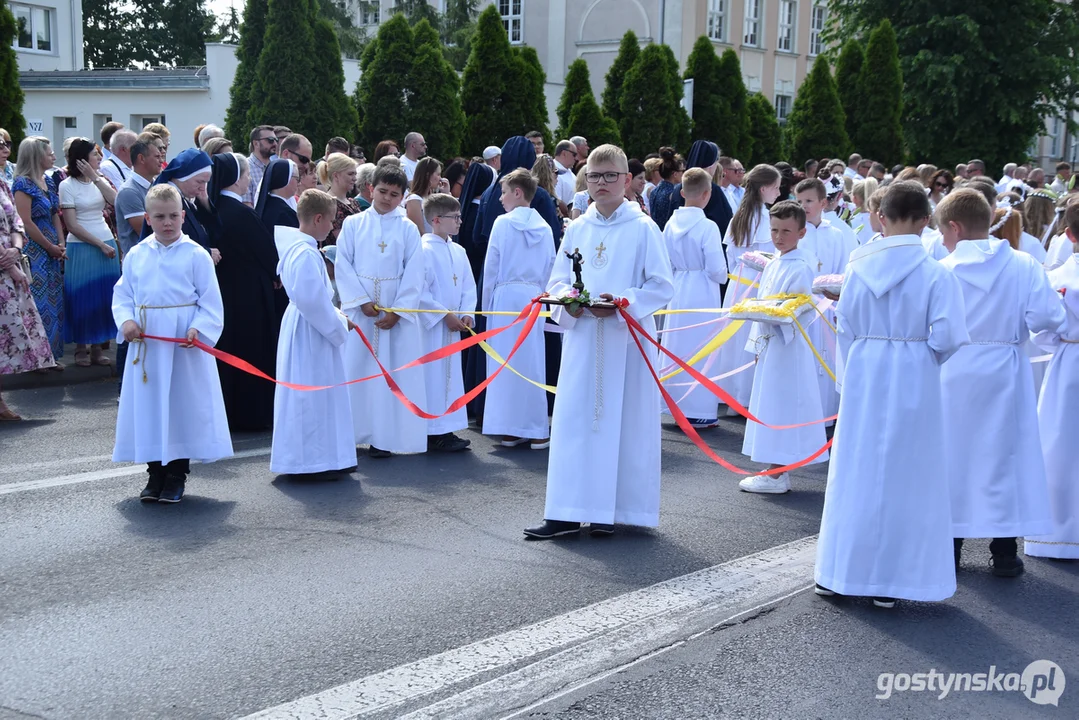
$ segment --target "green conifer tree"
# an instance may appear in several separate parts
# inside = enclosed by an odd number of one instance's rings
[[[251,106],[248,112],[248,127],[263,124],[284,124],[300,132],[318,125],[318,115],[325,110],[318,105],[318,83],[311,80],[324,75],[320,54],[314,52],[315,42],[309,3],[295,0],[269,0],[265,38],[251,94]]]
[[[555,134],[560,140],[568,137],[566,130],[569,126],[569,117],[575,105],[587,95],[592,96],[592,90],[589,69],[586,61],[582,58],[577,58],[570,64],[565,77],[564,87],[556,113],[558,124]]]
[[[775,109],[763,93],[754,93],[747,99],[747,112],[752,143],[746,164],[746,168],[764,163],[773,164],[781,159],[781,131],[777,119]]]
[[[463,74],[461,90],[461,104],[466,117],[466,126],[464,148],[465,152],[475,152],[488,145],[502,145],[507,138],[521,133],[524,122],[519,106],[508,98],[515,91],[511,86],[521,75],[497,7],[490,5],[478,16],[476,33],[473,38],[469,57]]]
[[[251,92],[264,40],[268,7],[268,0],[247,0],[244,10],[240,34],[240,42],[236,54],[238,64],[230,90],[230,104],[226,114],[224,131],[237,150],[248,148],[249,144],[251,126],[248,122],[248,114],[251,104]]]
[[[558,134],[559,139],[567,139],[574,136],[580,136],[587,139],[592,148],[607,143],[618,145],[622,144],[617,124],[603,114],[593,95],[589,93],[575,103],[568,117],[568,124],[563,133]]]
[[[414,56],[410,73],[406,85],[407,96],[406,127],[423,134],[428,144],[428,154],[446,162],[459,154],[464,127],[464,117],[460,103],[458,75],[442,51],[442,45],[438,32],[425,20],[421,20],[414,28]]]
[[[319,106],[324,111],[318,115],[319,122],[310,128],[310,139],[316,154],[320,154],[326,142],[330,137],[341,136],[353,143],[358,136],[359,122],[357,111],[344,87],[345,79],[341,52],[334,24],[329,19],[318,15],[314,27],[315,42],[323,59],[325,75],[322,81],[318,83]],[[318,3],[313,1],[312,6],[317,13]]]
[[[545,147],[549,148],[553,146],[551,133],[548,124],[549,117],[547,109],[545,89],[546,76],[536,50],[528,45],[514,49],[518,79],[510,86],[516,99],[515,103],[520,107],[521,125],[521,133],[537,130],[544,134]]]
[[[670,109],[669,119],[671,130],[671,139],[669,144],[675,147],[689,147],[690,141],[692,122],[687,111],[681,105],[684,98],[684,84],[678,61],[672,49],[665,44],[658,46],[667,62],[667,79],[673,104]],[[655,152],[659,148],[654,148],[648,152]]]
[[[903,136],[901,120],[903,83],[899,63],[896,36],[890,20],[884,19],[870,35],[865,58],[859,81],[859,99],[869,111],[861,113],[854,138],[857,151],[887,165],[902,161]]]
[[[846,127],[849,138],[854,142],[856,135],[856,128],[859,122],[859,109],[863,104],[861,92],[860,78],[865,57],[861,43],[853,38],[849,38],[843,46],[838,58],[836,66],[835,79],[840,100],[846,116]],[[854,151],[859,150],[856,144]]]
[[[716,141],[722,127],[729,119],[729,104],[720,91],[721,62],[710,39],[706,36],[700,36],[687,59],[685,78],[694,80],[693,91],[693,123],[692,138]]]
[[[0,105],[0,126],[10,134],[12,143],[12,156],[10,162],[14,162],[18,146],[23,139],[26,122],[22,114],[24,95],[19,82],[17,59],[14,47],[17,30],[16,21],[5,0],[0,0],[0,98],[4,98]]]
[[[357,88],[358,99],[363,108],[361,136],[366,144],[372,147],[384,139],[394,139],[401,142],[405,134],[411,130],[408,126],[408,99],[406,95],[414,57],[413,44],[414,40],[413,31],[404,15],[398,13],[380,26],[374,45],[374,49],[365,51],[361,64],[363,70]]]
[[[679,82],[679,96],[674,95],[670,72],[671,68],[668,55],[671,49],[651,43],[642,50],[637,60],[626,74],[622,89],[621,118],[619,129],[624,149],[629,157],[643,157],[664,145],[681,147],[687,144],[683,136],[688,134],[686,112],[679,106],[681,86]]]
[[[606,85],[602,95],[602,110],[604,114],[619,124],[622,118],[621,103],[622,92],[625,76],[629,70],[635,63],[641,52],[638,38],[632,30],[628,30],[622,38],[618,52],[605,78]]]
[[[791,163],[798,167],[808,158],[835,157],[846,157],[850,144],[845,127],[845,115],[841,106],[834,81],[826,58],[822,55],[817,57],[812,69],[799,89],[785,128],[785,153]]]

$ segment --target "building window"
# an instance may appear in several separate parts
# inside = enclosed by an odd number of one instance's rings
[[[777,44],[777,49],[789,52],[795,52],[795,33],[797,13],[797,4],[796,0],[781,0],[779,4],[779,20]]]
[[[16,35],[13,47],[20,49],[52,53],[53,49],[52,37],[54,9],[25,5],[11,4],[10,7],[16,21]]]
[[[823,50],[822,35],[824,31],[826,18],[826,8],[824,4],[815,3],[811,9],[811,18],[809,48],[809,55],[814,56],[819,55]]]
[[[781,94],[775,94],[775,104],[777,119],[780,124],[785,124],[790,113],[793,98],[791,95]]]
[[[522,26],[523,18],[522,5],[524,0],[499,0],[498,4],[501,17],[509,39],[512,44],[521,44],[523,40]]]
[[[721,42],[727,42],[727,6],[728,0],[709,0],[707,34],[710,39]]]
[[[761,42],[760,31],[761,7],[763,0],[746,0],[745,5],[744,36],[742,44],[753,47],[761,47]]]
[[[360,24],[364,26],[380,25],[380,2],[377,0],[369,0],[361,3],[360,14]]]
[[[1066,125],[1062,118],[1054,118],[1053,125],[1053,130],[1051,140],[1050,157],[1054,159],[1061,157],[1062,153],[1062,149]]]

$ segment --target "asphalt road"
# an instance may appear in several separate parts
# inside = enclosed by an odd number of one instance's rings
[[[986,542],[969,544],[957,596],[940,604],[903,604],[889,612],[853,599],[824,600],[812,595],[812,546],[823,502],[825,465],[794,473],[792,494],[769,498],[739,493],[735,477],[710,462],[676,430],[665,428],[662,524],[658,530],[620,529],[615,537],[526,543],[520,529],[542,518],[546,452],[503,450],[471,430],[474,452],[451,456],[412,456],[374,462],[361,455],[356,474],[338,481],[302,482],[269,473],[269,435],[236,435],[238,458],[194,468],[183,504],[142,506],[136,498],[144,476],[109,462],[115,417],[114,382],[5,392],[7,401],[30,421],[0,426],[0,718],[238,718],[265,711],[262,717],[546,717],[552,718],[1079,717],[1079,566],[1029,559],[1027,575],[1012,581],[988,576]],[[1054,705],[1037,705],[1018,692],[895,693],[877,700],[879,673],[1019,671],[1038,659],[1053,660],[1074,683]],[[731,419],[705,436],[730,462],[751,467],[740,454],[742,423]]]

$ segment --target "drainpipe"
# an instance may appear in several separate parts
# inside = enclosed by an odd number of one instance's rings
[[[661,45],[664,43],[665,27],[665,8],[666,0],[659,0],[659,29],[658,40]]]

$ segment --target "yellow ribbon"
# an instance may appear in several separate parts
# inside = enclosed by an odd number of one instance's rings
[[[702,348],[687,361],[686,364],[692,366],[701,360],[717,350],[734,336],[743,325],[745,321],[738,320],[732,322],[714,337]],[[684,371],[680,366],[677,369],[666,375],[661,377],[659,381],[664,382]]]
[[[540,383],[524,375],[507,363],[505,368],[524,380],[536,387],[551,393],[556,393],[556,387]],[[479,345],[496,363],[501,364],[505,362],[501,355],[491,346],[486,341],[481,341]],[[471,328],[467,328],[471,335],[476,335],[476,332]]]
[[[834,383],[836,378],[833,372],[827,365],[811,341],[808,335],[803,327],[795,315],[794,320],[795,325],[801,333],[817,360]]]
[[[747,278],[740,276],[736,276],[728,273],[728,279],[734,281],[740,282],[741,284],[746,285],[752,288],[759,287],[759,283],[751,280]]]

